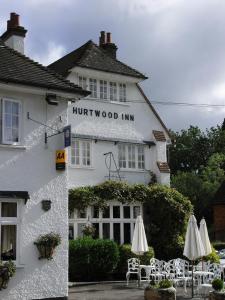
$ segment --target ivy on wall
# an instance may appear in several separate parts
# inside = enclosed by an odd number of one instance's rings
[[[167,186],[156,184],[149,185],[139,184],[130,184],[118,181],[107,181],[95,186],[89,186],[76,188],[69,191],[69,210],[77,209],[82,210],[90,206],[94,205],[100,209],[104,209],[109,201],[117,201],[123,204],[131,204],[135,202],[139,202],[143,204],[144,208],[144,221],[148,240],[150,244],[155,249],[156,257],[161,258],[168,259],[182,255],[183,243],[188,219],[193,210],[192,205],[188,198],[184,196],[176,190]]]

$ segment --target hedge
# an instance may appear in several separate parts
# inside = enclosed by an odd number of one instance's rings
[[[69,281],[82,281],[103,280],[113,272],[117,265],[119,258],[119,252],[117,244],[111,240],[93,239],[89,237],[84,237],[69,241]]]

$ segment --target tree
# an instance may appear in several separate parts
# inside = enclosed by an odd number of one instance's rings
[[[179,133],[172,132],[171,134],[174,142],[170,148],[170,163],[171,173],[175,175],[178,171],[191,172],[198,172],[201,167],[205,165],[211,153],[210,141],[209,140],[205,133],[201,132],[201,131],[198,127],[190,126],[189,130],[183,130]]]
[[[177,189],[181,193],[189,198],[191,202],[194,207],[194,212],[198,221],[204,216],[207,220],[208,224],[212,224],[212,200],[216,191],[225,178],[225,154],[221,153],[214,153],[208,160],[206,166],[201,168],[199,173],[191,172],[178,172],[176,175],[172,176],[171,185]]]

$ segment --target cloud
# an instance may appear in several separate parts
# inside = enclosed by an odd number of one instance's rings
[[[66,51],[65,52],[65,47],[61,45],[57,45],[53,42],[52,41],[48,43],[46,48],[45,49],[45,53],[39,54],[38,53],[32,54],[31,52],[29,56],[33,58],[36,62],[37,61],[46,66],[64,56]]]

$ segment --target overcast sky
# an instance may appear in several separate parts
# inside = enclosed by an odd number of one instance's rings
[[[45,65],[50,63],[78,47],[90,39],[98,43],[99,34],[101,30],[112,32],[112,38],[118,47],[118,59],[146,74],[149,78],[142,85],[148,97],[153,101],[223,104],[224,106],[218,108],[212,107],[202,108],[190,106],[154,105],[167,127],[175,130],[186,129],[191,125],[196,125],[203,129],[222,124],[225,114],[225,0],[72,0],[1,0],[0,11],[0,29],[3,34],[10,12],[17,12],[20,16],[21,23],[28,31],[25,43],[25,51],[27,55]]]

